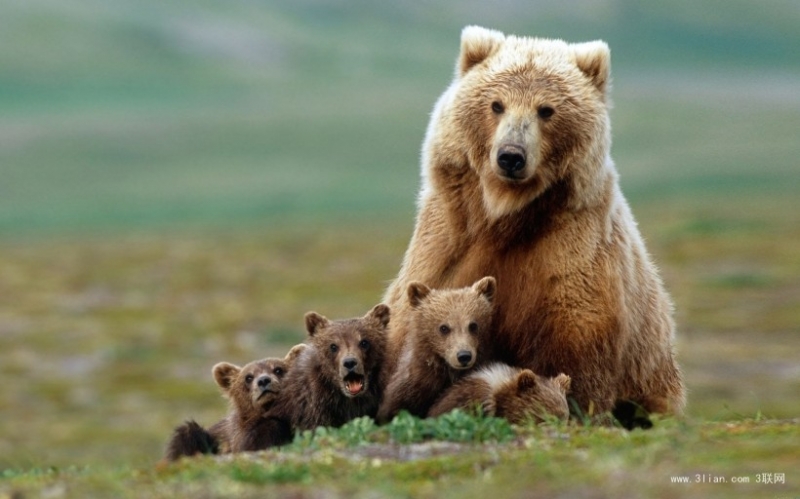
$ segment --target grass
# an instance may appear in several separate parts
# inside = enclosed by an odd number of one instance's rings
[[[84,495],[113,495],[117,497],[165,497],[196,495],[215,497],[256,497],[267,493],[272,497],[305,497],[312,492],[326,497],[361,496],[368,490],[385,497],[482,497],[486,495],[538,497],[732,497],[791,496],[800,491],[793,475],[797,461],[794,442],[798,435],[797,421],[767,421],[752,419],[721,423],[662,420],[651,430],[630,432],[616,428],[558,424],[503,429],[504,439],[481,438],[468,444],[449,433],[450,425],[438,421],[428,422],[409,417],[402,424],[426,425],[439,431],[424,436],[437,438],[413,444],[390,436],[396,428],[377,428],[360,419],[336,431],[317,431],[314,444],[305,434],[287,448],[251,454],[182,460],[177,464],[144,469],[121,467],[54,468],[4,472],[0,484],[10,495],[38,492],[76,497]],[[463,416],[460,424],[470,425],[492,423]],[[762,483],[766,473],[784,483]]]
[[[798,13],[791,2],[669,2],[645,6],[621,0],[574,7],[574,3],[508,4],[490,11],[477,5],[350,4],[331,8],[304,2],[290,4],[74,0],[6,3],[0,9],[0,314],[0,374],[7,382],[0,394],[0,497],[168,496],[399,497],[797,497],[796,448],[800,410],[800,217],[798,159]],[[649,432],[564,424],[510,429],[470,418],[438,423],[403,418],[392,428],[377,428],[363,419],[338,431],[320,430],[279,451],[155,466],[171,429],[189,416],[210,425],[226,411],[210,376],[212,364],[281,354],[303,338],[302,314],[311,309],[335,318],[362,314],[377,302],[397,270],[412,230],[420,145],[430,109],[451,76],[460,27],[473,22],[512,32],[580,40],[603,38],[611,44],[614,62],[613,155],[634,212],[676,305],[678,355],[690,393],[686,420],[662,420]],[[670,476],[749,476],[749,484],[670,483]],[[785,473],[786,485],[755,484],[761,473]]]

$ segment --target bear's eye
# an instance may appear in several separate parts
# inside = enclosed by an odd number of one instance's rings
[[[254,376],[252,375],[247,375],[245,378],[245,382],[248,386],[254,380]]]
[[[446,335],[450,333],[450,328],[448,325],[442,324],[444,325],[440,325],[439,330],[440,333],[444,335]]]
[[[282,368],[278,367],[273,370],[273,373],[278,376],[282,376],[284,374],[284,370]]]
[[[370,346],[370,342],[364,339],[359,342],[359,347],[364,350],[367,350]]]
[[[335,344],[331,344],[330,346],[330,350],[333,354],[334,353],[338,352],[339,347]]]
[[[494,101],[493,103],[492,101],[491,107],[492,111],[497,114],[502,114],[504,111],[504,107],[502,103],[498,101]]]
[[[538,108],[537,113],[539,117],[543,119],[547,119],[551,117],[554,113],[555,111],[552,107],[546,106],[542,106]]]
[[[477,333],[478,329],[478,324],[475,322],[470,322],[468,326],[468,329],[470,333]]]

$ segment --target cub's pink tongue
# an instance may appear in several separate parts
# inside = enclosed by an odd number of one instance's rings
[[[363,388],[363,380],[351,380],[346,382],[346,386],[349,392],[354,395],[360,392]]]

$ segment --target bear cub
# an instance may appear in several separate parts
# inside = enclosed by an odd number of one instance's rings
[[[483,415],[506,418],[511,424],[522,424],[530,421],[541,422],[553,417],[565,421],[569,416],[569,409],[566,396],[570,391],[571,378],[563,373],[551,378],[541,376],[528,369],[515,368],[501,363],[493,363],[477,370],[458,381],[433,405],[428,413],[428,417],[436,417],[458,408],[469,411],[476,410]]]
[[[378,413],[378,421],[382,423],[389,422],[400,410],[406,410],[413,415],[424,417],[438,397],[478,361],[480,343],[489,340],[486,336],[491,323],[496,283],[494,277],[488,276],[479,280],[469,287],[454,289],[431,289],[418,282],[411,282],[407,288],[407,299],[410,305],[409,332],[398,352],[397,364],[387,387],[381,407]]]
[[[297,357],[306,347],[301,344],[293,347],[284,359],[268,358],[251,362],[242,367],[225,362],[217,363],[212,370],[214,379],[230,402],[230,410],[227,416],[206,430],[194,421],[190,421],[176,428],[168,444],[165,459],[171,462],[181,457],[199,454],[215,454],[258,450],[286,443],[291,440],[291,433],[285,423],[269,416],[269,411],[281,392],[285,377]]]
[[[312,429],[318,426],[338,427],[351,420],[363,416],[375,417],[385,384],[381,375],[386,349],[386,338],[390,315],[390,307],[379,303],[363,317],[338,320],[330,320],[315,312],[308,312],[304,318],[308,334],[307,347],[299,356],[284,382],[285,395],[280,398],[271,414],[287,422],[293,431]]]

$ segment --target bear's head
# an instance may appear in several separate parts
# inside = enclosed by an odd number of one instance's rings
[[[493,301],[497,284],[493,277],[486,276],[469,287],[454,289],[432,289],[419,282],[411,282],[407,289],[408,299],[413,311],[412,326],[419,348],[442,358],[452,369],[463,370],[471,368],[477,360],[480,334],[490,326],[493,309]]]
[[[551,378],[541,376],[528,369],[521,369],[510,380],[495,393],[496,414],[501,415],[513,423],[520,424],[530,420],[539,421],[546,420],[549,416],[564,420],[569,417],[569,409],[566,397],[571,387],[571,378],[563,373]]]
[[[387,305],[379,304],[363,317],[333,321],[315,312],[308,312],[305,316],[306,329],[310,337],[309,343],[318,359],[318,366],[323,377],[336,385],[346,397],[353,398],[367,394],[371,386],[376,380],[382,365],[385,350],[387,329],[390,317],[390,310]]]
[[[212,373],[217,384],[236,410],[242,415],[254,415],[261,414],[269,408],[276,399],[280,391],[285,375],[292,366],[295,360],[306,347],[303,343],[292,348],[284,359],[274,358],[268,358],[251,362],[242,367],[226,362],[220,362],[213,367]]]
[[[573,44],[559,40],[506,36],[499,32],[469,25],[463,30],[455,80],[435,111],[446,124],[435,127],[452,137],[439,139],[439,143],[460,143],[461,151],[443,151],[445,157],[462,156],[478,176],[486,214],[491,220],[518,211],[556,185],[564,185],[569,201],[558,195],[559,202],[574,202],[581,206],[592,203],[602,192],[603,172],[613,168],[608,157],[610,142],[607,97],[610,75],[610,53],[607,45],[601,41]]]

